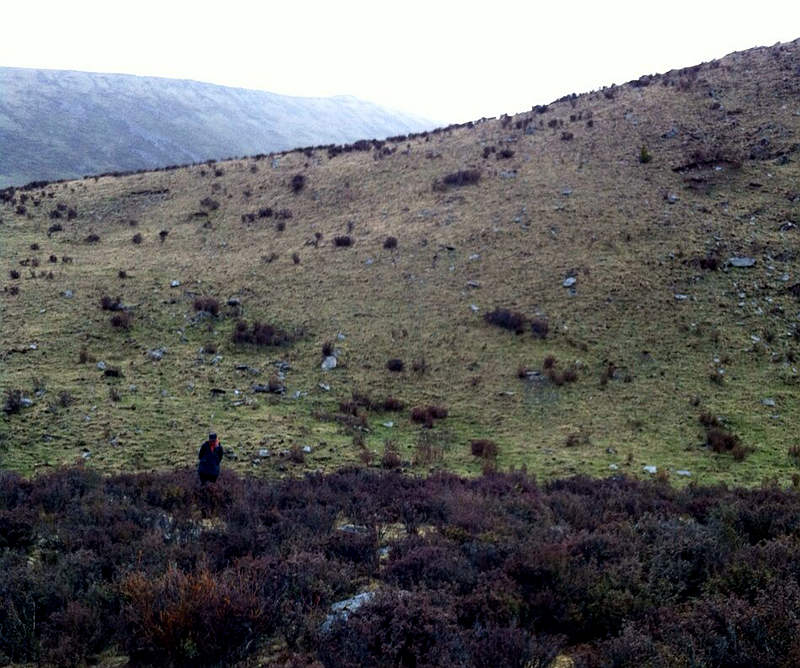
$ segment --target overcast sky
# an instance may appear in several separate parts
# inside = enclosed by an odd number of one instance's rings
[[[696,64],[734,51],[800,38],[800,1],[720,2],[716,0],[556,2],[397,0],[392,2],[347,0],[259,2],[220,0],[213,2],[61,0],[1,3],[0,66],[66,69],[183,78],[299,96],[351,95],[447,124],[520,111],[574,92],[583,92],[648,74]]]

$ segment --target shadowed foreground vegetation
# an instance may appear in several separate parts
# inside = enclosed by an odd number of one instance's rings
[[[523,473],[491,474],[470,480],[443,473],[424,479],[360,469],[272,482],[226,472],[218,485],[199,487],[191,470],[109,477],[74,467],[27,480],[8,472],[0,476],[0,661],[71,665],[97,660],[116,663],[194,665],[220,663],[337,666],[549,666],[559,653],[581,666],[790,666],[800,661],[798,626],[800,495],[774,487],[750,490],[690,486],[679,490],[664,484],[621,478],[556,480],[541,486]],[[348,615],[332,614],[331,604],[360,594]]]

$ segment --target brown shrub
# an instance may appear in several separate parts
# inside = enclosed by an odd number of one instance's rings
[[[194,310],[200,312],[205,312],[215,316],[219,315],[220,307],[218,300],[212,297],[205,296],[195,299],[194,304]]]
[[[404,364],[403,360],[397,358],[393,358],[388,360],[386,364],[386,368],[390,371],[395,372],[402,372],[404,369]]]
[[[498,451],[498,446],[494,441],[487,439],[475,439],[470,442],[471,454],[476,457],[491,459],[496,458]]]
[[[114,328],[127,330],[132,326],[133,318],[132,314],[127,311],[116,312],[109,321]]]
[[[398,449],[395,443],[389,439],[384,442],[384,451],[381,460],[381,464],[383,468],[393,469],[394,468],[398,468],[402,463]]]

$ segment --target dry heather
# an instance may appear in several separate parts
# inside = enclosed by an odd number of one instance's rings
[[[800,75],[800,42],[729,55],[717,61],[562,100],[522,113],[413,136],[344,147],[323,147],[145,173],[104,176],[6,191],[1,207],[3,390],[21,390],[19,407],[3,419],[2,465],[28,473],[83,457],[100,470],[166,468],[190,463],[206,428],[213,427],[236,455],[227,465],[269,475],[379,461],[386,438],[396,445],[402,466],[411,467],[420,438],[436,440],[440,459],[416,468],[478,473],[482,464],[470,451],[471,440],[488,439],[498,444],[497,468],[524,466],[542,476],[620,471],[644,476],[643,466],[690,471],[692,480],[755,483],[770,475],[788,482],[794,462],[787,455],[797,418],[797,238],[800,221]],[[355,392],[399,398],[406,406],[447,405],[448,417],[419,425],[409,415],[359,407],[355,416],[337,408]],[[697,417],[706,411],[718,416],[749,453],[741,461],[711,448]],[[281,333],[266,346],[235,337],[241,320]],[[484,320],[496,308],[522,315],[524,326],[507,330]],[[99,306],[103,295],[119,295],[118,327]],[[337,359],[336,369],[321,369],[323,342]],[[218,313],[194,309],[198,299],[217,301]],[[575,432],[592,436],[569,448],[564,443]],[[731,266],[730,258],[752,258],[751,267]],[[386,360],[405,360],[402,370],[389,372]],[[65,407],[55,399],[63,391],[75,399]],[[284,392],[261,391],[274,378]],[[308,445],[301,462],[289,453]]]

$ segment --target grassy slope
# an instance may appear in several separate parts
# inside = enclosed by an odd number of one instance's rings
[[[19,296],[3,295],[2,328],[6,351],[37,343],[35,352],[5,354],[2,387],[30,390],[32,376],[46,379],[46,393],[31,407],[5,421],[4,466],[26,472],[75,460],[88,448],[91,464],[103,470],[163,468],[191,462],[206,429],[214,427],[237,453],[236,468],[272,474],[358,462],[359,448],[337,423],[320,419],[358,388],[379,399],[391,393],[409,404],[446,403],[451,415],[433,430],[433,440],[446,448],[441,466],[473,474],[481,467],[469,454],[469,438],[492,437],[500,446],[499,467],[521,466],[546,477],[579,472],[606,475],[610,463],[639,476],[644,465],[691,470],[694,480],[754,484],[771,475],[785,482],[796,468],[787,454],[798,419],[796,373],[790,356],[798,305],[785,288],[796,283],[796,230],[779,231],[782,221],[798,218],[798,162],[746,159],[739,170],[724,163],[694,172],[707,180],[708,192],[690,189],[672,168],[687,163],[693,150],[717,148],[746,155],[765,137],[772,156],[800,137],[799,85],[800,45],[794,44],[734,54],[694,72],[671,72],[646,87],[618,87],[612,100],[598,92],[551,105],[545,114],[520,114],[506,127],[497,119],[411,141],[380,161],[368,153],[279,155],[278,162],[242,160],[222,164],[224,176],[202,167],[49,186],[41,205],[18,217],[9,204],[0,209],[4,285],[20,284]],[[230,342],[235,317],[196,322],[192,300],[201,295],[241,298],[244,316],[307,329],[306,338],[286,349],[241,349]],[[707,410],[720,415],[754,452],[742,463],[704,449],[698,414]],[[419,432],[404,414],[371,415],[366,447],[380,455],[386,437],[397,441],[404,459],[412,461]],[[486,325],[482,314],[497,304],[548,317],[552,333],[543,342]],[[579,368],[579,381],[562,387],[517,379],[519,365],[538,369],[546,354]],[[113,330],[98,303],[105,293],[134,305],[135,325],[128,335]],[[742,253],[758,258],[755,268],[706,272],[686,262],[715,249],[723,259]],[[431,189],[433,179],[466,166],[482,169],[481,183],[440,193]],[[249,392],[251,382],[265,382],[280,359],[290,362],[285,398]],[[273,218],[243,225],[239,216],[267,205],[294,211],[283,232],[276,231]],[[34,255],[55,278],[8,280],[7,269]],[[80,216],[48,239],[48,213],[58,201],[76,207]],[[321,371],[320,344],[342,332],[340,368]],[[257,458],[260,447],[276,453],[293,444],[313,446],[304,466],[277,457]],[[425,355],[429,372],[390,374],[384,366],[390,356],[411,360]],[[104,379],[94,365],[76,363],[83,346],[97,359],[123,368],[123,380]],[[222,204],[209,217],[209,228],[190,216],[208,195]],[[516,154],[509,160],[483,159],[483,147],[508,145]],[[331,240],[350,226],[355,246],[337,250]],[[47,409],[63,389],[77,398],[68,408]],[[603,387],[599,379],[608,359],[619,367],[617,377]],[[295,173],[306,174],[307,188],[294,196],[287,184]],[[591,435],[586,443],[567,448],[565,437],[580,430]],[[161,363],[148,360],[145,352],[160,345],[168,349]],[[49,253],[74,256],[74,264],[48,265]],[[197,352],[208,341],[216,342],[221,360]],[[574,297],[561,284],[571,272],[578,278]],[[712,369],[726,369],[722,386],[708,381]],[[234,368],[245,363],[263,370],[258,378]],[[400,240],[396,251],[381,248],[388,233]],[[638,162],[642,144],[654,157],[648,165]],[[514,127],[531,116],[533,135]],[[118,404],[108,399],[111,384],[123,394]],[[168,195],[130,195],[136,191],[165,189]],[[102,237],[97,245],[82,242],[91,230]],[[324,235],[318,248],[308,244],[316,231]],[[145,236],[139,247],[130,242],[136,230]],[[162,228],[170,231],[163,246],[156,236]],[[228,392],[212,398],[212,386]]]

